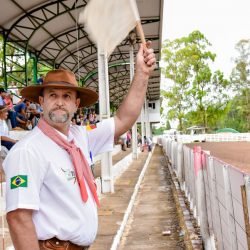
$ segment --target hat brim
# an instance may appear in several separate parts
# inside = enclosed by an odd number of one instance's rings
[[[67,86],[59,84],[51,84],[48,86],[46,86],[46,88],[51,87],[49,88],[67,89],[71,89],[77,91],[79,95],[80,101],[79,107],[85,107],[90,106],[96,103],[98,99],[98,94],[94,91],[88,88],[79,87],[71,86]],[[39,85],[31,85],[33,86],[28,86],[22,89],[20,93],[22,97],[32,102],[39,103],[39,96],[41,96],[41,93],[45,86]]]

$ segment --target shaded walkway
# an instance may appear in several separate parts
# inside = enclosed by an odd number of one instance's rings
[[[171,177],[168,171],[166,162],[164,158],[160,147],[156,147],[150,162],[136,200],[134,208],[130,217],[118,250],[129,249],[129,250],[152,249],[156,250],[171,249],[182,249],[183,242],[179,238],[179,228],[177,212],[172,191],[172,184]],[[142,153],[137,161],[134,161],[127,170],[117,181],[115,187],[115,193],[103,195],[101,202],[101,208],[99,211],[99,229],[97,239],[89,250],[109,250],[118,229],[121,223],[137,180],[146,159],[147,153]],[[170,235],[163,236],[161,232],[170,230]]]
[[[121,250],[130,249],[128,250],[150,249],[159,250],[174,249],[182,249],[182,242],[179,238],[179,223],[174,199],[172,191],[172,183],[170,174],[167,168],[166,162],[164,158],[160,147],[156,147],[147,170],[139,192],[137,198],[133,212],[130,217],[130,220],[127,226],[119,248],[117,249]]]

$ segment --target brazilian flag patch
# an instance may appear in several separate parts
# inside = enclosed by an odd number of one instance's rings
[[[20,187],[27,187],[28,185],[28,176],[26,175],[18,175],[11,178],[11,189],[14,189]]]

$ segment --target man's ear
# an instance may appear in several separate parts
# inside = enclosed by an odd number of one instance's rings
[[[80,98],[77,98],[76,101],[76,108],[78,108],[80,104]]]
[[[43,96],[39,96],[39,103],[42,107],[44,102],[44,97]]]

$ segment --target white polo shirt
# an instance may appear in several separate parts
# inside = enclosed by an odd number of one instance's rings
[[[39,241],[56,237],[61,240],[68,240],[76,244],[84,246],[90,245],[94,240],[96,236],[98,224],[97,208],[91,192],[87,186],[89,197],[87,203],[83,203],[78,184],[75,177],[74,167],[68,153],[40,131],[39,127],[35,127],[32,132],[14,146],[7,156],[3,164],[4,169],[6,176],[6,208],[7,212],[21,208],[34,209],[33,219]],[[112,118],[96,124],[97,127],[87,132],[86,127],[78,126],[71,126],[68,138],[69,140],[73,138],[77,146],[81,149],[89,163],[92,163],[88,153],[91,151],[93,156],[113,149],[114,134],[114,119]]]

